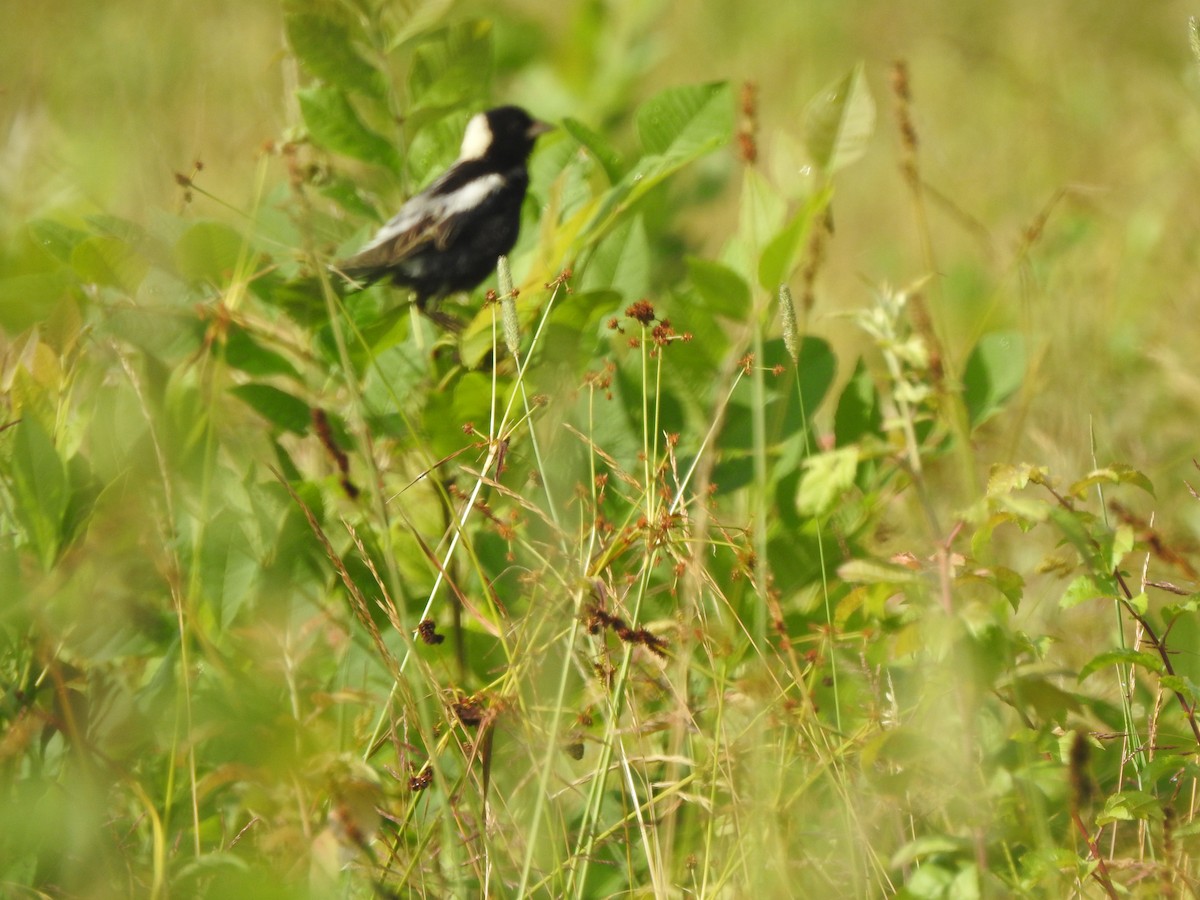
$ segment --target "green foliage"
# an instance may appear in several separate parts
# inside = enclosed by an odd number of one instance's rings
[[[863,66],[859,65],[837,82],[819,93],[808,105],[805,111],[805,136],[807,148],[814,163],[827,175],[831,175],[862,157],[874,132],[875,118],[875,105],[866,82]]]
[[[1200,669],[1193,547],[1141,509],[1184,492],[1095,449],[1074,469],[1050,451],[1038,405],[1053,347],[1017,313],[950,309],[940,291],[922,180],[907,180],[923,257],[901,266],[924,274],[901,289],[858,285],[868,255],[855,251],[854,289],[829,316],[821,278],[865,223],[852,212],[860,161],[891,158],[876,132],[875,62],[856,65],[794,113],[771,119],[728,82],[651,78],[657,6],[583,3],[552,30],[498,11],[488,20],[436,2],[387,5],[296,0],[282,12],[297,117],[265,153],[253,201],[212,203],[203,168],[177,179],[184,206],[131,218],[13,210],[3,224],[0,320],[5,405],[0,431],[0,881],[9,892],[74,896],[1044,896],[1170,893],[1193,881]],[[386,285],[348,293],[326,267],[454,156],[469,113],[522,91],[570,112],[536,149],[522,235],[492,303],[445,301],[462,332],[442,330]],[[1016,255],[989,268],[946,260],[1004,298],[1012,271],[1025,289],[1075,249],[1038,255],[1030,226]],[[902,246],[908,225],[889,222],[888,246]]]

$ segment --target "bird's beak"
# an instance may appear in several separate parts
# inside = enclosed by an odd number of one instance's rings
[[[539,120],[534,120],[527,131],[527,135],[530,140],[534,140],[541,135],[556,129],[556,126]]]

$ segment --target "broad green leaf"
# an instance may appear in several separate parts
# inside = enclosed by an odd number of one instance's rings
[[[641,158],[618,184],[609,190],[600,200],[582,231],[581,243],[592,243],[604,235],[646,194],[691,162],[695,157],[651,155]]]
[[[175,263],[180,275],[189,281],[220,285],[229,281],[242,262],[245,240],[239,233],[227,225],[216,222],[198,222],[185,232],[174,247]]]
[[[1116,464],[1095,470],[1082,479],[1072,484],[1069,489],[1069,493],[1073,496],[1081,499],[1085,497],[1091,489],[1097,485],[1110,484],[1132,484],[1154,497],[1153,484],[1143,473],[1125,464]]]
[[[43,321],[50,316],[67,294],[70,286],[70,278],[65,270],[21,275],[0,279],[0,329],[13,333],[21,332],[38,322]]]
[[[127,242],[119,238],[103,235],[96,235],[87,238],[76,245],[71,254],[71,267],[82,282],[115,287],[130,293],[135,291],[149,268],[147,261]]]
[[[834,433],[837,446],[842,447],[855,442],[868,435],[880,435],[882,423],[882,416],[878,395],[874,382],[864,360],[860,357],[853,373],[839,398],[834,418]]]
[[[435,396],[431,396],[423,411],[423,428],[428,437],[428,445],[436,458],[448,457],[479,441],[480,437],[464,435],[463,426],[470,422],[481,432],[486,432],[493,400],[492,380],[489,375],[477,372],[467,372]],[[452,467],[465,464],[475,466],[482,462],[483,451],[469,453],[453,462]],[[503,409],[509,385],[502,382],[497,403]]]
[[[300,375],[290,361],[278,353],[262,346],[244,329],[235,325],[230,328],[225,345],[225,362],[232,367],[255,376],[286,375],[300,380]]]
[[[620,180],[624,166],[619,154],[606,139],[578,120],[568,117],[561,121],[563,129],[585,147],[600,164],[605,171],[612,185]]]
[[[994,464],[990,470],[987,491],[989,497],[1000,495],[1023,489],[1030,483],[1041,484],[1046,482],[1047,474],[1043,468],[1022,463],[1017,465],[1007,464]]]
[[[1111,533],[1111,543],[1106,542],[1104,547],[1108,552],[1108,569],[1116,569],[1124,559],[1126,555],[1132,551],[1135,543],[1135,536],[1132,526],[1127,523],[1120,523]]]
[[[1162,808],[1158,800],[1149,794],[1141,791],[1131,790],[1117,793],[1108,797],[1103,811],[1096,816],[1095,823],[1100,827],[1116,821],[1134,821],[1138,820],[1151,821],[1160,821],[1163,817]]]
[[[697,292],[703,300],[707,309],[713,313],[744,322],[752,307],[750,288],[739,274],[721,263],[690,256],[686,261],[689,277]]]
[[[1018,332],[999,332],[985,335],[979,341],[968,358],[963,374],[964,393],[963,397],[972,426],[978,426],[1000,410],[1004,402],[1018,390],[1023,380],[1026,366],[1026,357],[1023,337]]]
[[[805,335],[801,340],[798,355],[798,366],[803,412],[809,419],[808,424],[811,428],[811,419],[816,413],[834,381],[837,370],[837,358],[830,344],[823,339]],[[773,365],[777,361],[782,362],[785,355],[782,339],[769,342],[767,348],[768,363]],[[773,350],[784,351],[773,354]]]
[[[1014,698],[1019,704],[1032,708],[1039,718],[1062,724],[1069,713],[1080,711],[1080,702],[1078,696],[1062,689],[1046,678],[1035,676],[1021,676],[1014,678],[1010,686]]]
[[[1052,515],[1052,507],[1042,498],[1021,496],[1013,494],[1000,494],[989,500],[989,507],[992,511],[1005,517],[1016,524],[1024,531],[1029,531],[1035,524],[1046,521]]]
[[[694,158],[732,139],[734,123],[733,99],[728,83],[717,83],[668,88],[643,103],[636,113],[636,123],[640,139],[647,154]]]
[[[297,57],[311,73],[329,84],[350,91],[356,91],[375,97],[382,97],[384,93],[384,81],[379,72],[359,54],[352,41],[349,29],[342,23],[323,15],[305,12],[286,16],[285,24],[288,41]]]
[[[1097,543],[1088,526],[1095,520],[1087,514],[1064,509],[1058,505],[1048,507],[1048,515],[1069,542],[1074,546],[1086,563],[1093,564],[1092,571],[1104,571],[1108,564],[1099,557]]]
[[[732,134],[732,103],[727,85],[722,84],[670,89],[644,103],[638,113],[639,132],[648,151],[599,202],[582,230],[581,244],[594,242],[616,224],[625,212],[650,191],[687,164],[727,142]]]
[[[1193,593],[1180,602],[1168,604],[1162,607],[1162,613],[1164,620],[1170,623],[1178,617],[1195,612],[1200,609],[1200,594]]]
[[[11,487],[16,514],[25,527],[28,538],[44,568],[51,568],[59,551],[63,524],[69,501],[68,479],[66,467],[49,435],[36,418],[28,416],[7,431],[12,434]]]
[[[298,434],[305,434],[310,427],[311,417],[310,407],[300,399],[271,385],[255,383],[231,387],[231,393],[242,400],[279,429]]]
[[[119,240],[130,245],[139,246],[146,242],[148,238],[146,231],[139,225],[125,218],[104,213],[85,216],[85,221],[94,231]]]
[[[1076,679],[1081,682],[1099,670],[1115,665],[1133,665],[1155,673],[1161,673],[1163,669],[1163,663],[1158,655],[1147,652],[1124,648],[1105,652],[1096,656],[1083,666]]]
[[[85,232],[50,219],[35,219],[27,223],[26,227],[32,242],[59,262],[68,263],[75,247],[88,237]]]
[[[1014,610],[1018,609],[1023,594],[1024,580],[1018,573],[1011,569],[999,566],[992,568],[981,568],[965,570],[960,576],[960,582],[977,581],[991,586],[1002,594]]]
[[[797,493],[796,506],[801,515],[818,516],[828,512],[854,483],[859,459],[858,447],[852,446],[814,455],[804,461],[804,470]]]
[[[780,367],[784,375],[767,375],[764,416],[768,445],[773,446],[787,442],[812,427],[812,420],[836,376],[836,358],[828,343],[818,338],[807,336],[801,340],[797,375],[792,377],[791,360],[781,339],[774,339],[764,344],[764,358],[754,363],[768,370]],[[728,408],[718,443],[726,451],[737,449],[751,449],[753,445],[753,411],[743,392],[750,389],[744,385]],[[799,378],[800,394],[795,393],[796,378]]]
[[[316,188],[321,195],[331,200],[354,217],[368,221],[376,221],[380,219],[379,212],[364,196],[357,183],[352,179],[333,173]]]
[[[651,286],[651,271],[652,267],[650,246],[642,216],[635,215],[607,234],[599,244],[582,275],[578,288],[584,291],[611,290],[621,293],[629,302],[649,294]]]
[[[863,66],[860,64],[839,81],[824,90],[811,100],[805,111],[805,137],[808,150],[815,164],[829,176],[860,158],[865,153],[874,129],[875,107],[864,74]]]
[[[1200,686],[1189,678],[1178,674],[1172,675],[1161,675],[1160,684],[1164,689],[1178,693],[1194,706],[1200,698]]]
[[[761,254],[758,270],[759,284],[766,290],[773,293],[791,278],[803,255],[812,222],[824,212],[832,192],[827,189],[809,199],[769,241]]]
[[[1101,598],[1105,595],[1092,578],[1084,574],[1074,579],[1067,588],[1059,602],[1060,608],[1067,609],[1075,606],[1081,603]]]
[[[1126,601],[1131,609],[1139,615],[1144,617],[1149,607],[1149,599],[1146,593],[1143,591],[1132,596]]]
[[[402,167],[402,162],[395,148],[387,139],[368,128],[361,120],[342,91],[331,87],[318,86],[299,90],[297,94],[305,123],[314,141],[322,147],[365,162],[382,165],[398,173]]]
[[[740,197],[738,228],[736,241],[744,241],[743,258],[725,260],[740,268],[744,265],[748,278],[756,277],[759,249],[764,241],[770,240],[768,236],[777,234],[785,225],[788,206],[787,201],[756,167],[744,167]],[[773,294],[778,285],[769,288]]]
[[[465,105],[475,106],[489,94],[494,62],[492,24],[484,18],[459,23],[421,36],[415,49],[408,82],[409,94],[421,108],[439,107],[447,110]]]
[[[971,845],[965,840],[944,835],[928,835],[909,842],[896,851],[889,865],[894,869],[905,867],[924,858],[934,855],[955,855],[969,851]]]
[[[225,509],[206,529],[199,560],[201,587],[207,601],[217,613],[219,624],[225,628],[232,622],[248,598],[261,570],[261,564],[251,551],[252,544],[244,529],[241,514]]]

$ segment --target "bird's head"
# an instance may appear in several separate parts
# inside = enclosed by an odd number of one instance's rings
[[[538,136],[553,129],[551,125],[534,119],[524,110],[515,106],[502,106],[479,113],[472,117],[467,126],[460,151],[460,160],[479,159],[485,158],[499,162],[516,164],[523,163],[528,157]]]

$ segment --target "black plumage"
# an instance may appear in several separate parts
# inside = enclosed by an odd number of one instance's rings
[[[521,208],[528,185],[527,161],[537,137],[551,128],[516,106],[503,106],[475,115],[467,126],[458,160],[425,190],[410,199],[357,254],[337,264],[336,269],[356,282],[369,283],[385,279],[414,291],[419,308],[426,309],[429,302],[449,294],[473,289],[494,270],[499,256],[509,253],[518,238]]]

